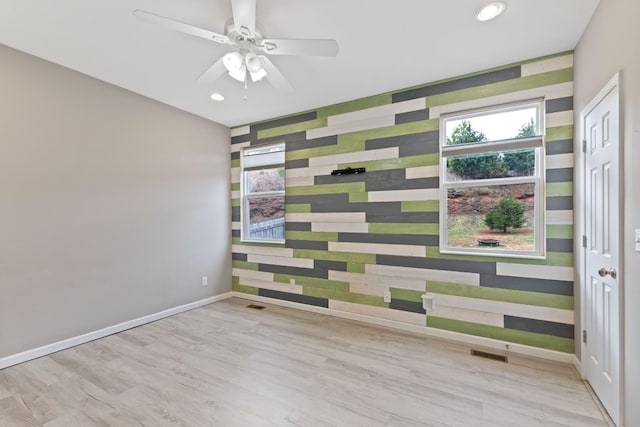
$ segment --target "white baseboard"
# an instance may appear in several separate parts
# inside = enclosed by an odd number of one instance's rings
[[[133,328],[148,323],[223,300],[233,297],[232,292],[228,292],[219,295],[194,302],[178,306],[165,310],[121,323],[95,331],[53,343],[12,355],[0,358],[0,369],[18,364],[69,348]]]
[[[313,312],[396,329],[419,334],[444,340],[469,347],[482,347],[497,350],[504,354],[511,354],[542,359],[569,364],[575,364],[575,355],[561,352],[487,338],[475,336],[444,330],[406,323],[364,315],[346,312],[294,302],[259,296],[233,291],[231,295],[235,297]]]
[[[572,363],[577,371],[581,376],[584,380],[585,379],[585,375],[581,361],[576,355],[573,355],[573,358]]]

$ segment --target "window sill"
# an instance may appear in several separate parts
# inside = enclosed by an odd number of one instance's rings
[[[241,238],[240,243],[245,244],[256,244],[277,245],[283,245],[287,242],[284,240],[266,240],[252,239],[254,240],[246,239],[242,239]]]
[[[505,258],[528,259],[542,260],[546,259],[546,254],[528,253],[519,253],[515,252],[482,250],[468,250],[444,249],[440,248],[440,254],[452,255],[471,256],[480,256],[498,258]]]

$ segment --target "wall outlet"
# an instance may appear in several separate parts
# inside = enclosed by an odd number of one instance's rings
[[[635,240],[634,238],[635,246],[635,251],[636,251],[640,252],[640,229],[635,229]]]
[[[201,286],[203,287],[208,286],[208,277],[206,276],[202,276],[201,282]]]
[[[290,287],[291,289],[295,289],[296,283],[295,284],[295,279],[291,278],[293,279],[290,279]]]
[[[386,303],[390,303],[391,301],[391,294],[389,290],[385,290],[384,295],[384,302]]]
[[[423,305],[423,309],[428,312],[434,310],[435,308],[435,295],[431,293],[426,293],[422,295]]]

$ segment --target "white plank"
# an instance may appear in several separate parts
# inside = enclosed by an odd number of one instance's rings
[[[545,125],[547,128],[551,128],[555,127],[573,125],[574,123],[574,113],[572,109],[568,111],[563,111],[554,113],[546,114],[545,119]]]
[[[241,169],[238,167],[234,167],[233,169],[232,167],[230,172],[231,178],[231,183],[239,183],[240,181]]]
[[[445,306],[441,304],[436,304],[435,309],[427,312],[428,316],[433,316],[462,321],[498,327],[504,328],[504,317],[502,314],[486,312],[482,311]]]
[[[240,152],[242,148],[248,147],[250,146],[250,142],[248,141],[246,142],[239,143],[233,144],[231,146],[231,151],[232,153],[236,152]]]
[[[289,187],[307,186],[311,186],[314,185],[315,181],[313,176],[303,176],[301,177],[285,177],[286,186]]]
[[[250,133],[250,127],[251,126],[247,125],[230,129],[230,136],[233,137],[244,135],[246,135]]]
[[[233,221],[232,224],[232,230],[240,230],[241,228],[241,223],[237,221]]]
[[[274,256],[287,257],[293,257],[293,249],[289,248],[284,248],[264,246],[243,245],[239,244],[233,244],[232,247],[232,252],[237,253],[253,254]]]
[[[435,188],[428,189],[393,190],[389,191],[374,191],[368,192],[368,202],[382,202],[405,201],[416,201],[435,200],[439,200],[439,189]]]
[[[502,263],[498,262],[496,265],[496,274],[500,276],[508,276],[539,279],[548,279],[564,281],[573,281],[574,275],[574,269],[571,267],[534,265],[507,263]]]
[[[551,210],[546,212],[546,223],[552,225],[573,225],[573,210]]]
[[[426,325],[426,316],[423,314],[407,312],[399,310],[391,310],[384,308],[333,300],[329,300],[329,309],[344,312],[357,314],[390,320],[417,325]]]
[[[425,166],[409,168],[406,169],[406,178],[409,179],[427,178],[434,177],[439,177],[440,167],[439,165],[431,165],[429,166]]]
[[[570,168],[574,167],[574,153],[566,153],[564,154],[550,155],[545,157],[545,165],[546,169],[553,169]]]

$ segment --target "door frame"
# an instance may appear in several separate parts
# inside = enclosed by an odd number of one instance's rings
[[[624,191],[623,122],[622,105],[620,85],[620,71],[611,78],[584,108],[580,113],[579,132],[579,139],[577,143],[575,164],[578,168],[575,174],[577,181],[574,205],[579,213],[575,227],[576,234],[575,238],[577,251],[575,274],[579,287],[580,309],[580,328],[576,330],[576,336],[580,343],[580,359],[575,358],[579,363],[578,369],[583,379],[586,379],[587,362],[586,357],[586,346],[583,340],[582,332],[586,327],[586,280],[588,276],[586,270],[586,260],[587,252],[583,244],[583,236],[587,236],[586,223],[586,205],[585,197],[587,172],[586,167],[586,154],[583,148],[583,143],[586,139],[585,118],[613,89],[617,92],[618,121],[618,162],[619,166],[618,201],[619,210],[618,263],[619,267],[618,286],[619,346],[618,352],[619,358],[619,395],[618,407],[619,419],[618,426],[622,427],[624,423],[624,337],[624,284],[625,280],[624,257],[624,208],[623,197]]]

